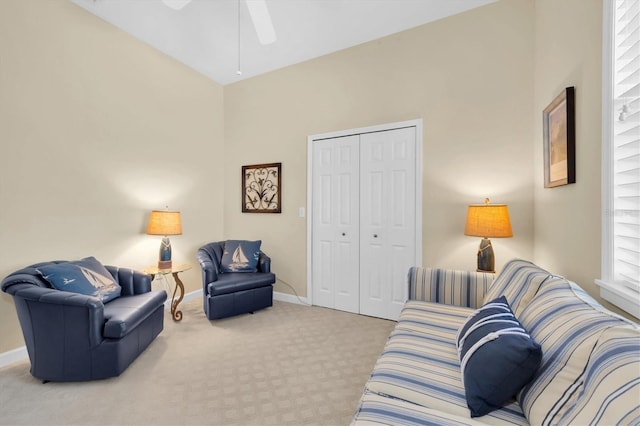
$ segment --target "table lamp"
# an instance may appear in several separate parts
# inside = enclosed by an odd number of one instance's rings
[[[513,236],[508,210],[508,206],[504,204],[489,204],[490,199],[486,198],[485,204],[475,205],[469,205],[467,215],[464,234],[470,236],[482,237],[482,239],[477,254],[477,272],[495,272],[495,262],[493,249],[489,238],[507,238]]]
[[[169,211],[167,207],[166,211],[153,210],[150,216],[147,231],[147,235],[161,235],[163,236],[159,251],[158,270],[171,270],[172,266],[171,255],[171,245],[168,235],[182,235],[180,211]]]

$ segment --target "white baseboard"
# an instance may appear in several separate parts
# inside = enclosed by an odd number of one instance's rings
[[[303,305],[309,305],[307,298],[302,297],[298,298],[297,296],[286,293],[277,292],[273,291],[273,299],[275,300],[298,304]],[[202,290],[197,290],[186,294],[185,295],[181,303],[184,303],[194,299],[202,297]],[[171,301],[169,297],[165,303],[165,307],[169,308]]]
[[[202,290],[196,290],[185,294],[183,299],[180,304],[185,303],[194,299],[202,297]],[[167,299],[164,303],[165,309],[170,309],[171,305],[171,296],[169,293]]]
[[[186,294],[185,295],[183,300],[181,303],[187,302],[197,298],[201,298],[202,296],[202,290],[197,290],[195,291],[190,292]]]
[[[23,346],[0,354],[0,368],[4,367],[19,361],[22,361],[28,358],[28,354],[27,351],[26,346]]]
[[[298,298],[297,296],[285,293],[275,292],[274,290],[273,296],[274,300],[283,301],[285,302],[297,304],[309,306],[310,305],[308,302],[307,298]]]
[[[277,292],[273,291],[273,299],[276,300],[281,301],[303,305],[309,305],[307,298],[298,298],[297,296],[286,293]],[[185,295],[181,303],[184,303],[194,299],[202,297],[202,290],[197,290],[186,294]],[[170,297],[165,303],[165,307],[170,308]]]
[[[307,298],[298,298],[297,296],[286,293],[277,292],[273,291],[273,299],[276,300],[291,303],[303,305],[309,305]],[[202,297],[202,290],[197,290],[186,294],[181,304],[197,298]],[[165,304],[166,307],[170,307],[170,300],[169,298]]]
[[[26,346],[23,346],[0,354],[0,368],[4,367],[19,361],[22,361],[28,358]],[[287,293],[273,292],[274,301],[275,300],[304,305],[309,305],[306,298],[302,298],[298,299],[295,295],[287,294]],[[183,303],[202,297],[202,289],[186,293],[181,303]],[[169,309],[171,301],[169,297],[165,303],[165,309]]]

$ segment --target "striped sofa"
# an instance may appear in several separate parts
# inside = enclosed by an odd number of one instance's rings
[[[409,272],[409,299],[373,370],[351,424],[422,425],[530,424],[535,425],[640,425],[640,329],[638,325],[606,310],[574,283],[550,273],[527,261],[515,259],[507,263],[495,280],[493,274],[414,267]],[[542,348],[542,362],[533,379],[505,406],[484,416],[471,418],[467,406],[455,341],[458,330],[469,316],[484,303],[502,295],[506,297],[516,317]]]

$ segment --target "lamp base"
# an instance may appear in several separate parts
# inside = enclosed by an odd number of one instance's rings
[[[158,261],[158,269],[161,271],[170,271],[172,268],[172,261],[170,260],[166,261]]]
[[[483,238],[478,249],[477,256],[477,272],[486,272],[495,273],[495,263],[494,254],[491,242],[488,238]]]
[[[160,245],[159,254],[158,269],[162,271],[169,271],[172,269],[171,250],[171,244],[168,236],[164,236]]]

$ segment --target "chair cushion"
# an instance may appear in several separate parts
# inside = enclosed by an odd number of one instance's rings
[[[272,285],[275,281],[275,275],[272,273],[224,273],[218,275],[218,280],[208,284],[207,289],[209,295],[214,296],[252,289]]]
[[[106,303],[120,296],[121,292],[121,287],[114,281],[113,277],[101,263],[93,257],[88,257],[81,260],[68,262],[47,264],[39,266],[36,269],[55,289],[97,297]]]
[[[137,295],[125,296],[116,299],[104,305],[104,313],[105,325],[103,334],[105,338],[119,339],[125,336],[134,329],[155,311],[157,307],[161,306],[165,301],[167,297],[165,290],[153,291]]]
[[[502,296],[486,304],[471,315],[460,329],[456,338],[466,399],[472,417],[479,417],[500,408],[531,380],[539,366],[542,358],[541,346],[534,341],[515,317],[505,297]]]
[[[236,240],[227,240],[225,243],[223,255],[221,261],[221,268],[223,272],[256,272],[260,252],[261,240],[254,241]]]

